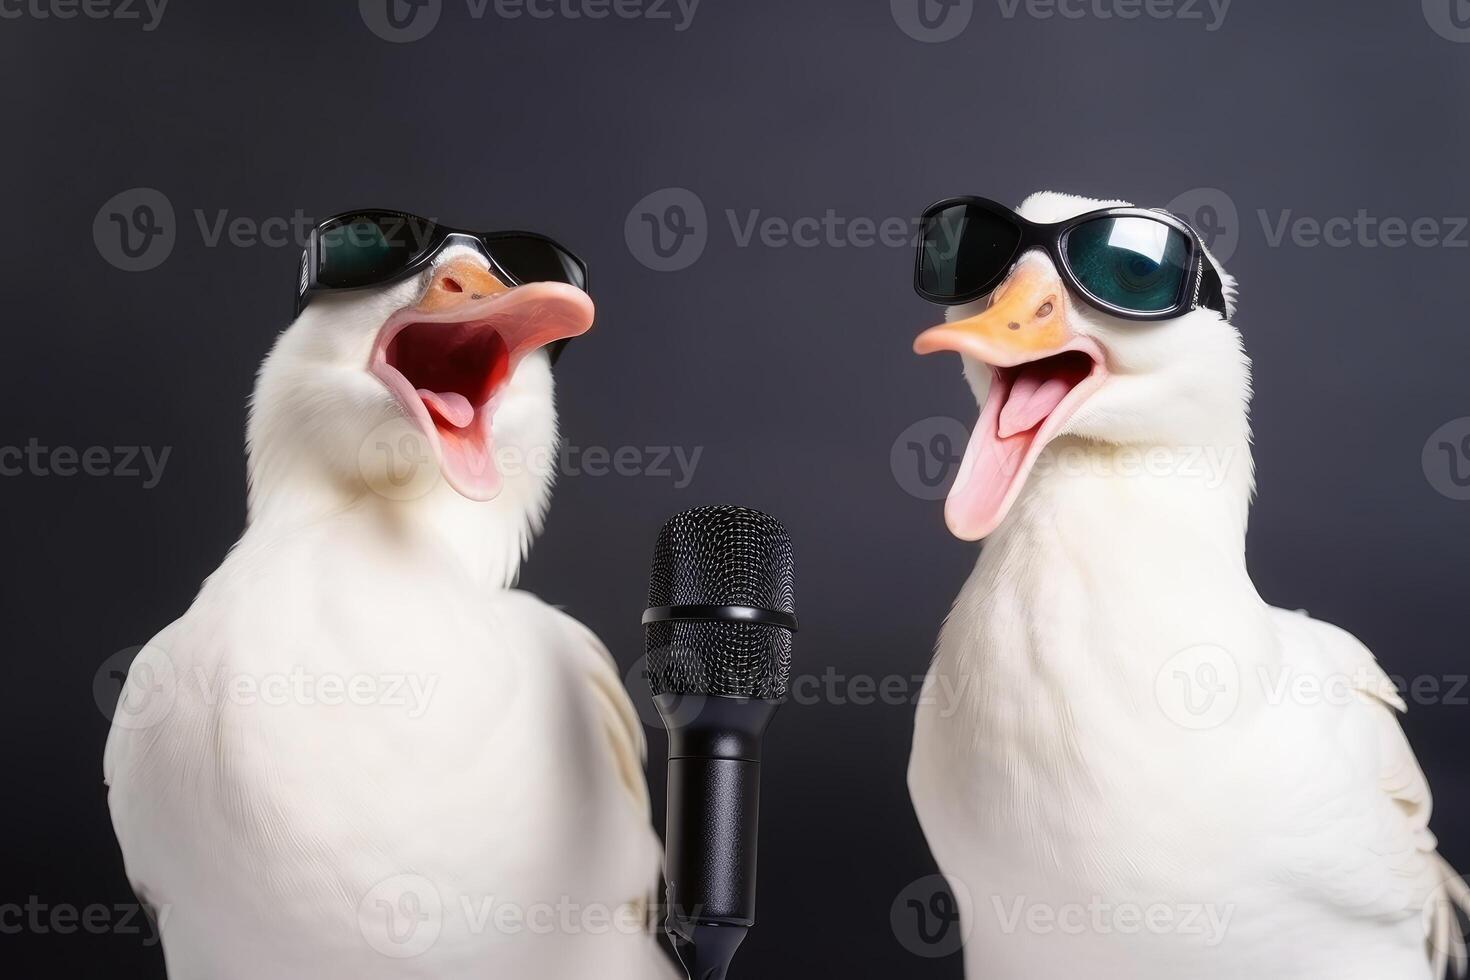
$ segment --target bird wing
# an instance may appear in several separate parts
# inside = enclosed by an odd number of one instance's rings
[[[598,710],[607,745],[621,783],[639,812],[646,818],[651,810],[644,768],[646,757],[646,741],[641,722],[621,679],[616,662],[606,647],[589,628],[562,610],[547,604],[528,593],[512,590],[511,594],[534,605],[551,618],[574,658],[582,667]]]
[[[1394,919],[1423,915],[1436,977],[1443,977],[1451,961],[1463,977],[1467,953],[1455,917],[1455,906],[1466,906],[1466,885],[1437,853],[1437,841],[1429,826],[1433,803],[1428,782],[1397,718],[1407,707],[1394,684],[1365,645],[1345,630],[1299,612],[1274,609],[1273,613],[1289,664],[1331,681],[1325,697],[1342,690],[1351,701],[1333,735],[1336,758],[1327,763],[1329,793],[1342,807],[1331,822],[1345,833],[1324,838],[1332,854],[1313,863],[1309,876],[1331,901],[1352,915]],[[1376,760],[1374,778],[1363,779],[1362,760]]]
[[[651,803],[644,771],[646,756],[646,740],[641,721],[621,680],[617,665],[609,650],[589,628],[565,612],[527,593],[512,589],[510,594],[531,603],[554,619],[555,624],[584,668],[600,718],[606,742],[622,786],[641,819],[648,820],[651,815]],[[647,891],[640,899],[645,930],[656,934],[661,885],[661,863],[653,868]]]
[[[148,699],[162,696],[151,689],[160,678],[142,675],[157,666],[160,652],[166,657],[183,622],[182,617],[163,629],[135,655],[122,682],[103,756],[103,782],[109,788],[108,802],[115,833],[124,854],[125,873],[140,903],[153,915],[157,897],[147,883],[147,857],[139,858],[140,848],[130,847],[147,818],[139,813],[146,801],[137,799],[135,781],[130,779],[140,748],[158,734],[150,722],[158,722],[157,703],[150,704]],[[130,707],[141,714],[128,715]]]

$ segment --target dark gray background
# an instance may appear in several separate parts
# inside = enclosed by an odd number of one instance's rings
[[[1041,187],[1162,205],[1197,187],[1216,205],[1243,288],[1239,323],[1257,365],[1254,412],[1260,493],[1250,529],[1250,565],[1265,597],[1351,628],[1401,677],[1463,678],[1470,504],[1446,496],[1448,456],[1427,474],[1420,456],[1435,429],[1468,414],[1465,232],[1456,246],[1272,245],[1259,216],[1434,218],[1443,237],[1470,211],[1465,186],[1470,45],[1441,36],[1451,3],[1236,0],[1216,31],[1205,18],[1041,18],[978,0],[966,30],[946,43],[921,43],[901,30],[887,0],[704,1],[686,31],[667,20],[471,17],[463,0],[446,0],[438,28],[418,43],[390,44],[368,30],[356,3],[172,1],[155,31],[125,20],[0,19],[7,232],[0,239],[6,345],[0,401],[4,445],[173,447],[156,489],[124,476],[5,476],[7,645],[0,722],[6,743],[0,901],[80,906],[131,902],[106,812],[99,765],[108,723],[92,697],[98,667],[178,615],[239,533],[244,501],[242,434],[254,370],[288,316],[297,248],[206,244],[195,218],[320,216],[358,205],[395,206],[470,226],[539,228],[566,240],[591,261],[599,324],[557,368],[563,432],[574,445],[704,447],[692,485],[654,476],[565,477],[523,583],[588,622],[629,669],[642,651],[637,621],[654,531],[673,510],[710,502],[743,502],[782,517],[799,549],[800,671],[917,677],[976,550],[947,536],[938,504],[909,494],[889,466],[898,433],[926,417],[975,415],[953,358],[918,360],[908,343],[936,314],[910,292],[908,246],[739,246],[727,216],[908,218],[937,196],[977,192],[1012,202]],[[785,708],[771,737],[764,809],[761,921],[737,960],[737,976],[959,976],[959,961],[916,958],[911,926],[890,928],[894,898],[933,869],[904,788],[912,706],[822,702]],[[1435,824],[1450,859],[1470,866],[1470,787],[1460,749],[1470,725],[1463,693],[1415,707],[1406,724],[1438,796]],[[116,931],[0,935],[0,959],[29,953],[48,975],[162,976],[158,952]],[[159,189],[175,209],[177,244],[156,270],[128,273],[106,261],[92,224],[109,198],[138,186]],[[708,212],[706,251],[682,272],[652,271],[625,239],[625,221],[640,198],[672,186],[695,191]],[[653,735],[651,785],[661,800],[663,742]]]

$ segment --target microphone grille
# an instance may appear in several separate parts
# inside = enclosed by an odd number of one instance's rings
[[[794,561],[789,535],[778,520],[758,511],[733,505],[696,508],[673,516],[662,528],[654,551],[649,588],[649,607],[688,605],[747,606],[794,615]],[[648,623],[646,628],[649,679],[654,694],[670,693],[777,699],[785,696],[791,672],[792,632],[784,627],[762,623],[686,620]]]

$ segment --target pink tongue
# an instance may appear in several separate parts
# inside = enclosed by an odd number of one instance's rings
[[[946,519],[953,533],[965,540],[979,540],[994,531],[1005,515],[1009,501],[1028,471],[1040,428],[1081,379],[1073,372],[1057,370],[1056,364],[1042,363],[1025,366],[1011,379],[996,378],[983,407],[946,504]]]
[[[1054,369],[1050,370],[1046,365],[1026,365],[1013,383],[1004,407],[1000,414],[997,434],[1002,440],[1035,427],[1053,412],[1071,390],[1075,382],[1058,375]]]
[[[456,392],[437,393],[421,388],[416,391],[432,415],[436,416],[456,428],[466,428],[474,419],[474,408],[466,397]]]

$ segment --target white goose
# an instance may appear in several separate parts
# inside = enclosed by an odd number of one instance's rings
[[[260,371],[249,427],[250,514],[247,530],[183,616],[159,634],[134,662],[103,763],[115,828],[134,887],[158,917],[171,980],[602,977],[625,980],[674,977],[646,922],[660,862],[642,770],[643,735],[611,658],[585,626],[510,585],[548,502],[557,436],[547,344],[588,330],[594,313],[586,293],[559,283],[507,287],[474,250],[452,244],[421,274],[389,287],[318,297],[281,337]]]
[[[1247,415],[1251,371],[1236,328],[1208,308],[1154,324],[1116,320],[1071,296],[1045,252],[1030,251],[989,298],[949,310],[948,323],[922,334],[915,349],[958,351],[983,411],[945,510],[950,529],[961,538],[988,540],[943,629],[917,717],[908,784],[924,831],[960,902],[971,980],[1125,980],[1429,980],[1464,962],[1455,910],[1470,894],[1435,850],[1429,788],[1394,716],[1405,706],[1367,648],[1337,627],[1265,604],[1245,571],[1244,538],[1253,483]],[[1113,204],[1041,192],[1019,211],[1033,222],[1053,223]],[[1235,284],[1218,266],[1232,317]]]

